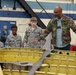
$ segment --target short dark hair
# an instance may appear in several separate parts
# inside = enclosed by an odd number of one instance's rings
[[[16,28],[17,30],[17,26],[15,25],[14,24],[11,28],[11,29]]]

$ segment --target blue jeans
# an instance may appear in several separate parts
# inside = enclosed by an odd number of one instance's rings
[[[70,50],[70,44],[69,44],[66,46],[61,48],[54,46],[54,49],[65,50]]]

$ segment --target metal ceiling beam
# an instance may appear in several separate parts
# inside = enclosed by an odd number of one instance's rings
[[[31,17],[32,17],[32,16],[37,18],[38,22],[38,26],[39,26],[44,29],[47,27],[44,25],[44,24],[37,15],[31,8],[27,3],[25,0],[17,0],[18,2],[23,8],[26,12],[28,12]]]
[[[13,10],[16,10],[16,0],[14,0],[14,5]]]

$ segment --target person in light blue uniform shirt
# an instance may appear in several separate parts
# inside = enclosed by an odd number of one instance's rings
[[[37,43],[34,41],[37,40],[42,33],[42,29],[38,26],[37,25],[37,18],[36,17],[32,17],[30,20],[30,26],[26,29],[24,38],[23,42],[23,46],[29,48],[42,48],[45,43],[45,42],[46,41],[42,40]]]
[[[8,35],[6,41],[6,47],[22,47],[22,40],[21,36],[17,34],[17,26],[13,26],[11,27],[12,33],[13,34]]]

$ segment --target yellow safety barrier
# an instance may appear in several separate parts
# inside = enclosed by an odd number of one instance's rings
[[[55,75],[76,75],[76,66],[71,66],[61,65],[57,66],[59,65],[51,65],[48,67],[46,66],[41,68],[40,71],[42,71],[48,73],[49,72]]]
[[[0,51],[0,61],[7,62],[20,62],[27,61],[32,62],[36,62],[41,58],[42,54],[37,52],[29,52],[15,51],[8,51],[10,52],[6,51]],[[9,57],[10,57],[10,58],[9,59]]]
[[[15,62],[20,62],[25,63],[26,61],[26,63],[30,62],[35,63],[41,58],[43,51],[42,49],[38,49],[34,48],[35,49],[31,48],[0,48],[0,61],[3,62],[4,62],[3,67],[3,75],[28,75],[26,74],[30,71],[26,71],[25,67],[24,66],[20,66],[16,64],[12,64]],[[54,53],[50,53],[49,56],[44,59],[43,63],[40,68],[39,68],[37,72],[35,72],[35,75],[76,75],[76,52],[72,52],[60,50],[58,50]]]
[[[4,69],[6,70],[3,70],[3,74],[6,75],[27,75],[27,74],[29,71],[20,70],[22,71],[16,70],[11,70],[13,71],[8,70]],[[35,74],[36,75],[45,75],[45,72],[40,71],[36,71]]]
[[[50,64],[57,65],[63,65],[72,66],[76,66],[76,56],[72,56],[68,55],[70,56],[66,55],[55,54],[51,54],[51,56],[47,58],[44,59],[43,63],[46,64],[46,63],[50,65]]]
[[[76,51],[72,51],[64,50],[55,50],[57,54],[62,54],[67,55],[76,56]]]

